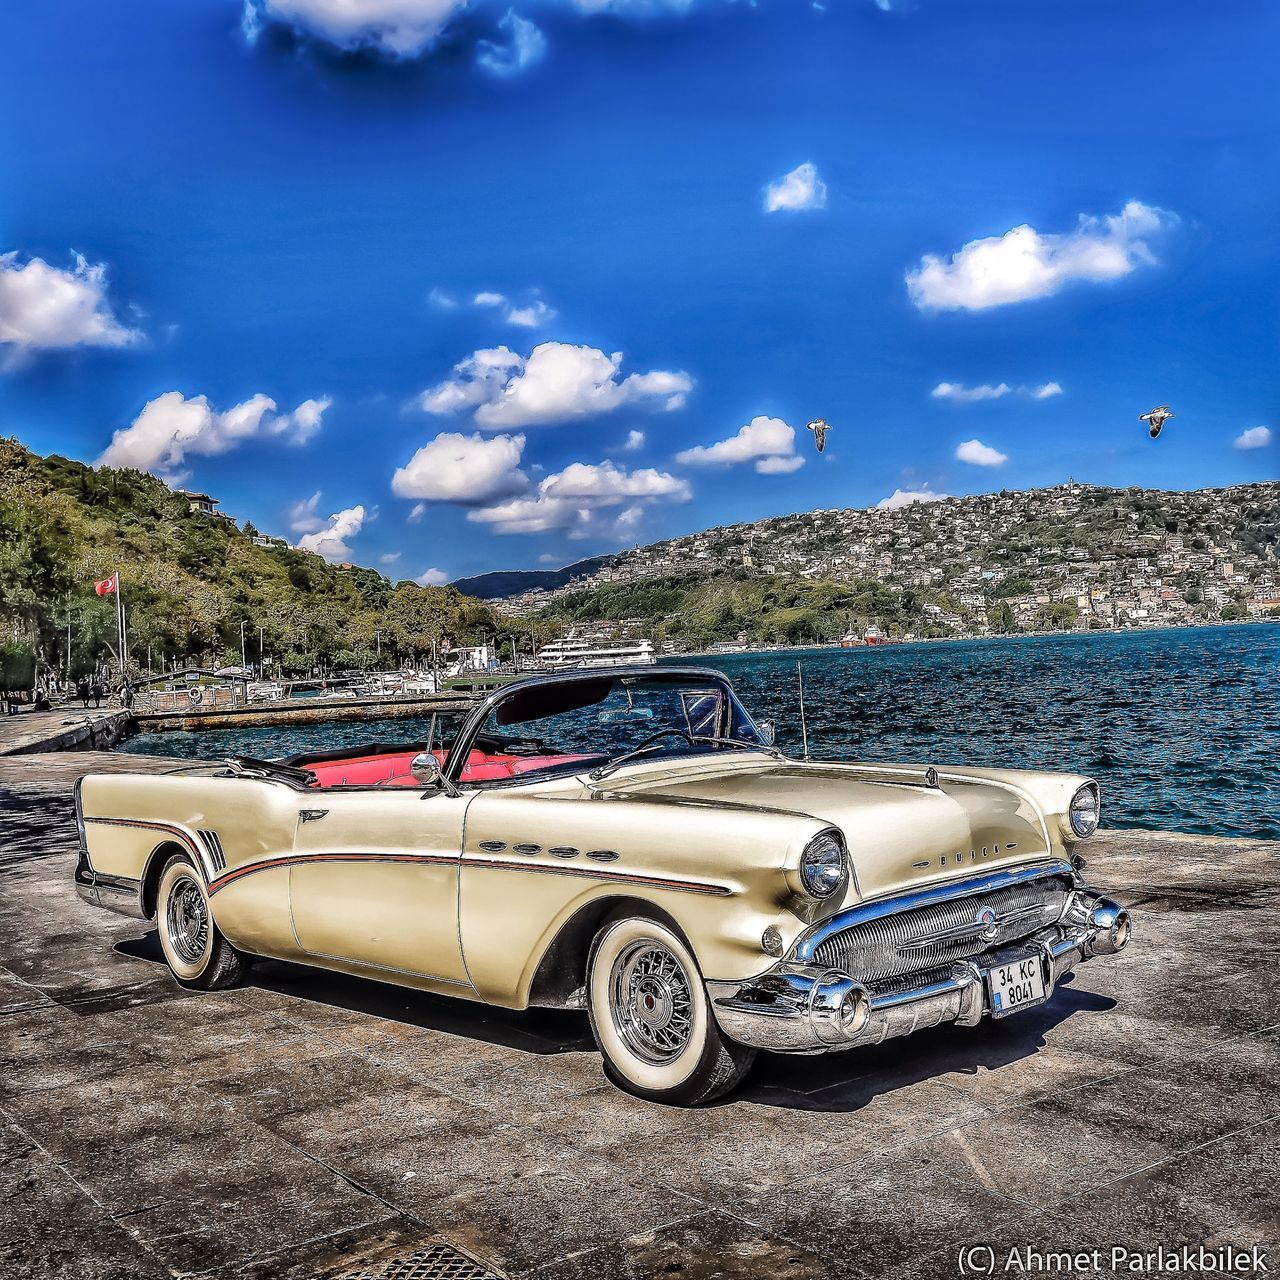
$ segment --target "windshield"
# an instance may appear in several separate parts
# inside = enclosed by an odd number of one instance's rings
[[[741,745],[765,747],[764,740],[726,683],[712,675],[656,674],[592,677],[534,685],[514,691],[497,703],[487,716],[458,775],[460,781],[487,781],[554,770],[595,768],[644,747],[640,760],[736,749]]]

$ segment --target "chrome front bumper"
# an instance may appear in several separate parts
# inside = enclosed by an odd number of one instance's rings
[[[879,987],[864,985],[839,970],[783,961],[761,975],[743,982],[707,982],[707,987],[717,1022],[725,1035],[738,1043],[779,1052],[815,1054],[874,1044],[949,1022],[972,1027],[990,1013],[987,978],[992,969],[1030,957],[1040,958],[1045,1002],[1051,997],[1060,977],[1085,959],[1122,950],[1132,934],[1129,914],[1110,900],[1078,891],[1064,920],[1018,942],[934,972],[927,981],[910,975]]]

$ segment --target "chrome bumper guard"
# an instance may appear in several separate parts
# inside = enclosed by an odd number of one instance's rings
[[[746,982],[707,982],[707,987],[717,1022],[726,1036],[738,1043],[779,1052],[814,1054],[870,1045],[949,1022],[975,1027],[989,1012],[987,976],[992,969],[1036,955],[1041,960],[1045,994],[1040,1004],[1050,999],[1061,976],[1086,959],[1123,950],[1132,936],[1129,914],[1112,901],[1084,891],[1076,891],[1060,921],[1020,941],[923,976],[912,986],[910,975],[879,987],[868,987],[842,971],[784,961]]]

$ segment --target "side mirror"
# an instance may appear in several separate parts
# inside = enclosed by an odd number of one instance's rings
[[[757,723],[756,727],[760,738],[765,745],[770,746],[774,746],[776,742],[776,726],[773,720],[765,720]]]
[[[411,773],[423,786],[455,797],[460,794],[458,788],[446,777],[436,756],[428,751],[416,755],[411,764]]]

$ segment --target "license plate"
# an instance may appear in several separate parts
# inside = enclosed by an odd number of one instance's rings
[[[1042,964],[1039,957],[1030,956],[990,969],[988,977],[989,998],[992,1018],[1000,1018],[1046,999]]]

